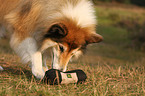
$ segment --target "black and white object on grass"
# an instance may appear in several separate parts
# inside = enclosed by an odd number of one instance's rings
[[[54,85],[63,84],[78,83],[76,84],[81,83],[85,81],[87,77],[85,73],[81,70],[75,70],[64,72],[63,72],[59,70],[53,69],[51,69],[45,72],[44,82],[48,83],[46,84]]]

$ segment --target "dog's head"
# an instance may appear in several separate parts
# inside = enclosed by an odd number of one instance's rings
[[[69,0],[66,1],[68,1],[59,11],[59,15],[55,21],[51,25],[48,29],[45,35],[45,39],[46,38],[52,39],[50,40],[56,43],[54,44],[58,45],[54,48],[53,49],[53,68],[58,69],[62,69],[60,70],[66,71],[66,67],[71,57],[86,48],[87,45],[93,43],[97,43],[103,40],[102,36],[96,33],[96,21],[94,13],[94,8],[93,10],[92,5],[90,2],[83,0],[79,0],[79,2],[77,4],[76,2],[72,4],[73,1],[69,2]]]
[[[66,21],[68,22],[63,22],[52,25],[49,29],[47,33],[46,35],[45,33],[45,38],[51,38],[51,40],[55,42],[56,46],[53,49],[53,68],[55,69],[59,69],[65,71],[66,71],[66,68],[69,61],[72,56],[78,53],[82,53],[83,50],[86,49],[87,45],[93,43],[97,43],[103,40],[102,36],[94,32],[92,32],[94,28],[90,26],[88,27],[81,28],[80,26],[76,26],[75,24],[70,21],[71,22]]]

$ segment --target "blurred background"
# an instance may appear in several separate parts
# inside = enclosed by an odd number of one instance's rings
[[[98,44],[94,44],[89,46],[87,51],[86,54],[88,55],[84,55],[85,59],[81,60],[84,62],[83,64],[87,62],[91,65],[91,63],[93,67],[95,65],[102,64],[100,65],[106,64],[110,66],[127,66],[125,65],[134,66],[142,66],[143,68],[145,61],[145,0],[92,0],[95,6],[96,14],[98,23],[97,27],[96,32],[100,34],[104,37],[104,41]]]
[[[97,14],[99,21],[99,25],[106,25],[115,26],[116,28],[120,27],[118,28],[124,29],[124,31],[127,31],[127,35],[130,42],[128,42],[128,47],[132,47],[133,49],[137,49],[143,51],[145,50],[145,8],[145,0],[93,0],[94,4],[97,6],[96,9]],[[126,42],[123,43],[127,43],[127,40]]]
[[[140,6],[145,6],[145,0],[91,0],[95,3],[98,3],[99,1],[104,2],[119,3],[128,4],[132,4]]]

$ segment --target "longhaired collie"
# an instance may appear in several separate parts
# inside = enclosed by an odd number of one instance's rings
[[[45,71],[49,69],[46,65],[46,49],[51,48],[52,48],[53,53],[52,58],[53,58],[52,63],[52,67],[53,69],[57,69],[65,71],[67,70],[67,66],[69,61],[72,56],[81,52],[88,44],[101,42],[103,37],[96,33],[96,23],[95,10],[94,10],[92,2],[89,0],[0,0],[0,34],[4,34],[4,31],[9,32],[10,32],[11,36],[10,37],[10,45],[13,50],[21,57],[24,63],[31,62],[31,66],[33,75],[37,78],[40,79],[44,77],[45,73]]]

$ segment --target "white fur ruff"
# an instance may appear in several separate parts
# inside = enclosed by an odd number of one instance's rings
[[[92,3],[90,1],[82,0],[76,5],[74,7],[69,1],[69,0],[68,1],[64,7],[62,8],[62,12],[66,17],[70,18],[75,21],[76,21],[78,26],[84,27],[88,27],[87,26],[96,24],[96,16],[94,16],[94,12],[95,12],[92,6]]]
[[[11,46],[15,51],[22,59],[23,62],[26,63],[30,61],[31,61],[31,57],[33,57],[31,55],[35,53],[37,50],[38,49],[37,46],[35,39],[28,37],[30,38],[27,38],[24,40],[18,45],[17,46],[18,42],[17,44],[18,41],[19,40],[14,37],[12,37],[11,42],[10,41]]]

